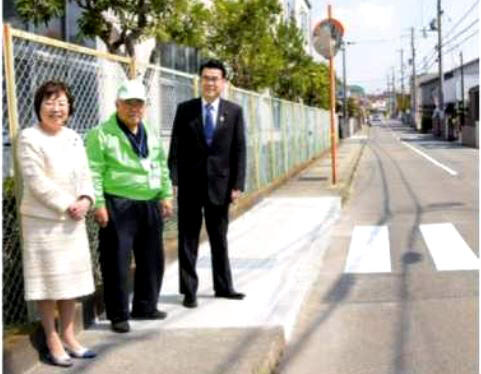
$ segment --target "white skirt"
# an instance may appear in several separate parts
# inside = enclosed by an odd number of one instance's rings
[[[23,257],[23,271],[25,287],[25,300],[56,300],[71,299],[93,293],[94,289],[94,284],[88,238],[85,224],[85,220],[77,221],[69,219],[65,221],[58,221],[22,215]]]

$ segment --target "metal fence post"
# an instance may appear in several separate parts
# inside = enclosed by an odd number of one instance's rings
[[[269,140],[270,144],[271,160],[270,158],[271,164],[271,172],[272,178],[271,182],[275,180],[277,176],[276,169],[276,158],[277,160],[276,153],[274,132],[275,130],[273,124],[272,118],[272,114],[270,117],[269,124]]]
[[[261,184],[260,181],[260,177],[259,146],[259,142],[257,130],[257,122],[255,116],[255,108],[253,104],[254,98],[251,94],[248,98],[249,118],[250,126],[251,130],[251,134],[253,138],[254,158],[255,172],[255,184],[257,189],[260,189]]]
[[[280,109],[279,111],[280,113],[279,120],[282,133],[283,157],[283,161],[284,165],[283,169],[283,173],[285,176],[288,172],[289,168],[289,152],[288,148],[289,148],[288,142],[287,125],[285,117],[286,117],[285,111],[285,106],[284,102],[280,101],[279,102]]]
[[[200,96],[199,95],[199,77],[197,76],[195,76],[193,80],[193,89],[194,97]]]
[[[137,63],[135,57],[133,57],[130,62],[129,65],[129,78],[132,79],[136,79],[137,77]]]
[[[8,109],[9,131],[9,136],[12,141],[16,138],[18,131],[18,122],[17,103],[15,79],[13,48],[13,42],[11,32],[10,24],[4,24],[4,48],[5,70],[5,77],[7,92],[6,91]]]
[[[15,77],[13,42],[10,24],[4,24],[4,36],[3,40],[5,68],[6,95],[7,99],[8,115],[8,123],[9,137],[11,141],[12,147],[11,146],[14,175],[14,186],[16,206],[16,212],[17,222],[20,223],[20,204],[22,193],[22,180],[16,155],[17,151],[17,140],[19,129],[18,112]],[[27,307],[28,319],[31,321],[36,319],[37,315],[34,302],[27,301]],[[21,232],[21,225],[19,225],[20,239],[20,248],[22,248],[23,238]]]

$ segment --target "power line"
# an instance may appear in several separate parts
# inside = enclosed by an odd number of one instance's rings
[[[446,41],[442,44],[442,48],[451,47],[448,45],[454,42],[461,36],[465,33],[477,23],[479,22],[479,19],[476,19],[470,24],[468,26]],[[435,49],[427,59],[427,62],[424,63],[420,66],[424,66],[424,70],[429,70],[436,61],[436,57],[437,49]],[[456,49],[460,44],[464,43],[465,40],[464,40],[449,50],[444,53],[448,53],[454,49]],[[466,39],[468,39],[474,35],[472,34]]]
[[[443,53],[447,54],[453,51],[458,48],[463,44],[474,36],[479,33],[479,30],[476,30],[475,32],[471,34],[463,40],[456,45],[451,48]],[[431,64],[424,69],[427,71],[436,63],[436,59],[429,63]]]
[[[466,32],[477,23],[479,22],[479,19],[477,18],[470,24],[465,28],[462,30],[457,34],[453,36],[449,39],[448,40],[443,42],[442,47],[445,47],[446,45],[451,43],[460,36]]]
[[[429,54],[424,56],[423,59],[426,58],[426,62],[420,62],[420,65],[416,66],[421,69],[424,67],[425,70],[429,70],[436,61],[437,48],[435,48],[434,51]],[[453,42],[462,35],[470,29],[475,24],[480,21],[477,19],[464,29],[456,34],[455,36],[450,36],[446,37],[442,43],[442,47],[446,47],[449,44]],[[463,16],[459,18],[455,25],[452,27],[448,33],[448,35],[450,34],[465,20],[466,16],[470,14],[473,10],[479,3],[479,0],[476,0],[463,15]],[[461,44],[465,41],[463,40],[460,44]],[[469,36],[472,37],[472,35]]]
[[[461,17],[460,18],[458,21],[451,29],[448,33],[449,34],[459,25],[472,10],[478,5],[479,1],[480,0],[476,0],[466,13]]]
[[[479,30],[476,30],[475,32],[471,34],[456,45],[452,47],[452,48],[445,52],[443,53],[449,53],[455,49],[459,47],[474,36],[478,34],[479,32]]]

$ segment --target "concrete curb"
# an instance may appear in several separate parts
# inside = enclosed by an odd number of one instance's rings
[[[364,150],[366,146],[366,142],[363,142],[361,147],[358,150],[355,156],[353,161],[347,169],[347,175],[344,179],[345,181],[341,187],[339,191],[341,198],[341,205],[344,206],[348,201],[351,193],[352,187],[352,183],[357,172],[359,163],[363,154]],[[360,132],[363,133],[370,131],[367,129]]]

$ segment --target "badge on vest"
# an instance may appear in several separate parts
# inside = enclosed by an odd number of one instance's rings
[[[159,164],[154,164],[156,163],[152,162],[151,167],[149,171],[149,187],[152,189],[160,189],[161,185],[161,169]]]

